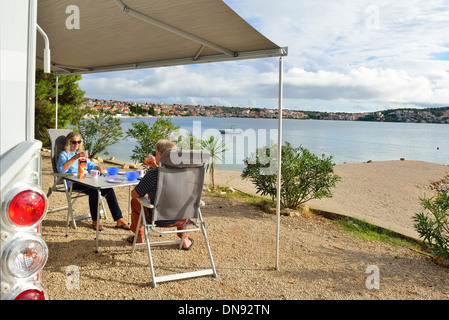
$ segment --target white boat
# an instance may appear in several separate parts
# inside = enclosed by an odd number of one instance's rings
[[[219,129],[219,131],[223,134],[240,134],[244,132],[240,129]]]
[[[231,125],[231,128],[227,129],[219,129],[220,133],[223,134],[241,134],[243,133],[242,129],[237,128],[237,129],[233,127],[236,125]]]

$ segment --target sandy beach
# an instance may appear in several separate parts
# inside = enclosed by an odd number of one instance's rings
[[[449,166],[419,161],[398,161],[391,161],[345,164],[335,165],[335,171],[342,179],[333,190],[333,197],[319,200],[313,200],[308,203],[310,207],[320,210],[355,217],[413,238],[418,238],[418,234],[414,230],[412,217],[417,213],[422,211],[420,198],[424,197],[428,198],[435,195],[435,191],[429,188],[431,183],[446,179],[449,184]],[[227,185],[250,194],[257,194],[254,185],[248,180],[242,180],[240,172],[217,171],[216,180],[218,185]]]
[[[47,214],[42,226],[42,233],[50,252],[49,259],[41,275],[42,282],[51,300],[89,300],[94,299],[117,300],[185,300],[189,299],[210,300],[236,300],[359,299],[449,299],[449,269],[436,264],[425,256],[402,246],[395,246],[356,238],[344,231],[332,221],[312,214],[306,214],[299,217],[280,216],[280,251],[279,270],[275,270],[276,230],[276,217],[240,200],[203,193],[203,199],[207,205],[202,209],[219,278],[205,277],[182,281],[182,287],[176,282],[163,283],[152,289],[146,251],[140,248],[134,255],[125,240],[130,232],[116,229],[111,218],[103,221],[106,230],[101,232],[99,253],[95,253],[95,233],[90,226],[90,220],[79,221],[77,230],[70,228],[69,237],[65,237],[67,210]],[[313,202],[313,206],[359,214],[410,230],[411,226],[410,217],[420,210],[419,196],[436,194],[426,186],[449,175],[449,166],[410,161],[392,161],[388,162],[338,165],[335,170],[343,178],[335,190],[333,198]],[[191,271],[209,266],[202,235],[194,233],[195,244],[192,250],[185,251],[170,247],[154,249],[153,256],[158,275],[170,272]],[[250,182],[241,180],[238,172],[218,172],[216,178],[218,184],[225,184],[248,193],[255,191]],[[52,183],[50,157],[43,154],[43,189],[47,190]],[[380,289],[370,288],[367,282],[372,265],[380,271]],[[128,188],[117,188],[116,193],[125,218],[127,210]],[[66,204],[65,194],[55,192],[49,199],[50,209]],[[86,199],[80,199],[75,206],[75,214],[85,214],[88,207]],[[74,269],[77,273],[76,281],[72,282]]]

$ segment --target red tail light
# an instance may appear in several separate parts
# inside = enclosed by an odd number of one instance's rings
[[[42,291],[37,289],[30,289],[20,293],[14,300],[46,300],[45,295],[46,294]]]
[[[39,222],[44,218],[47,208],[47,199],[45,195],[39,190],[33,190],[30,189],[19,192],[10,201],[7,209],[9,218],[12,223],[17,226],[22,227],[29,227]]]
[[[28,282],[19,283],[10,290],[5,294],[5,300],[47,300],[48,298],[44,290],[40,284],[32,281]],[[8,287],[4,285],[2,289],[6,289]]]

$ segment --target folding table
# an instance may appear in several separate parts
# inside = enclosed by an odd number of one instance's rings
[[[67,194],[69,215],[73,218],[72,202],[70,201],[71,197],[70,196],[72,191],[73,183],[74,182],[85,186],[97,190],[98,194],[97,212],[100,213],[100,203],[101,191],[102,189],[122,187],[129,186],[128,216],[129,221],[130,212],[131,190],[131,186],[137,185],[140,180],[128,181],[125,176],[118,175],[110,176],[105,175],[101,175],[97,177],[93,177],[88,175],[86,178],[78,178],[77,176],[73,176],[63,177],[67,180],[72,182],[70,185],[70,190],[68,190],[69,194]],[[98,253],[99,233],[99,228],[100,220],[101,219],[97,218],[96,235],[96,253]]]

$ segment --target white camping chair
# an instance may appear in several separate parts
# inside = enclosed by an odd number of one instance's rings
[[[58,211],[68,209],[67,218],[67,225],[66,236],[68,235],[70,220],[71,217],[73,226],[76,230],[76,222],[83,219],[90,218],[90,213],[80,216],[75,217],[72,209],[73,205],[78,198],[88,196],[79,191],[72,191],[71,185],[69,188],[67,181],[63,178],[74,174],[70,173],[59,173],[57,170],[57,164],[59,153],[63,150],[66,136],[73,130],[65,129],[48,129],[47,133],[51,146],[51,161],[53,170],[54,182],[53,186],[50,187],[47,194],[48,199],[53,192],[65,192],[68,204],[71,203],[71,205],[48,210],[49,213]],[[104,208],[104,204],[102,198],[100,197],[102,209],[99,214],[103,213],[103,214],[106,219],[106,212]],[[74,196],[73,193],[77,193]]]
[[[156,195],[154,205],[150,204],[147,198],[141,197],[137,199],[141,205],[141,210],[139,220],[134,238],[132,253],[137,245],[146,245],[154,288],[158,282],[163,282],[195,277],[210,275],[217,277],[217,275],[208,240],[205,226],[200,209],[205,170],[205,164],[211,155],[207,152],[198,150],[190,150],[184,151],[172,149],[165,152],[161,157],[159,162],[158,181]],[[181,249],[183,241],[186,232],[202,231],[211,264],[211,268],[197,271],[155,277],[151,251],[151,247],[156,246],[179,244]],[[158,225],[158,221],[169,220],[182,220],[189,219],[189,222],[184,230],[168,230],[168,228]],[[150,242],[149,235],[149,230],[160,235],[182,233],[182,238],[179,240],[154,242]],[[145,243],[139,244],[136,243],[139,229],[142,224],[144,228]],[[146,220],[144,207],[152,209],[152,217],[151,221]]]

